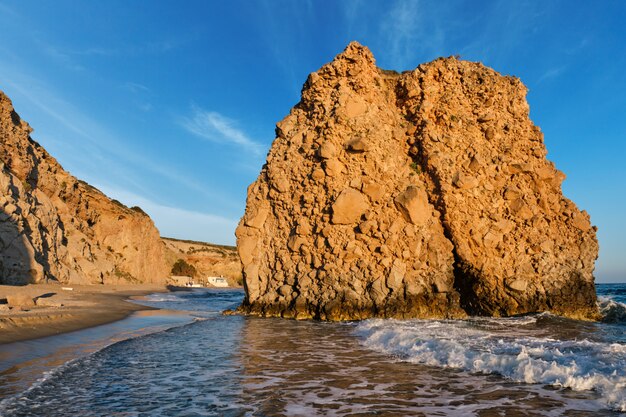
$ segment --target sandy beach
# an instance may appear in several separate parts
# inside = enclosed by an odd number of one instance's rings
[[[100,325],[123,319],[135,311],[152,309],[152,308],[129,302],[129,298],[167,290],[164,286],[153,284],[129,285],[75,285],[39,284],[24,286],[0,286],[0,344],[26,340],[58,334]]]

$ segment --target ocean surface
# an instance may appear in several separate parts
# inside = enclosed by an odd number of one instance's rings
[[[141,303],[168,310],[138,313],[120,322],[59,336],[0,346],[0,416],[425,416],[614,416],[626,414],[626,284],[599,285],[599,304],[606,320],[601,323],[578,322],[545,314],[503,319],[477,318],[465,320],[372,320],[350,323],[327,323],[221,315],[222,310],[236,307],[243,298],[242,290],[197,290],[147,296]]]

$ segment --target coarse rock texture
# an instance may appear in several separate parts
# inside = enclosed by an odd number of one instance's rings
[[[109,283],[164,283],[168,273],[164,255],[164,246],[151,219],[139,208],[129,208],[107,197],[98,190],[70,175],[36,142],[29,136],[33,129],[15,113],[10,99],[0,92],[0,206],[0,284],[18,285],[48,281],[82,284]]]
[[[246,211],[236,231],[246,293],[240,312],[258,315],[339,320],[373,317],[461,317],[468,315],[507,316],[548,310],[566,316],[591,319],[597,317],[593,270],[599,247],[588,216],[560,193],[564,175],[547,160],[541,131],[530,121],[525,87],[517,78],[502,76],[483,65],[451,58],[437,60],[401,74],[377,68],[369,49],[352,42],[344,52],[309,77],[302,90],[302,99],[277,126],[277,135],[258,179],[249,187]]]

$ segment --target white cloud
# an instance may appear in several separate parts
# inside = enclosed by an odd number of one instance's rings
[[[199,137],[218,143],[236,145],[256,155],[261,155],[262,151],[262,146],[248,137],[244,132],[237,127],[237,123],[233,120],[215,111],[206,111],[196,106],[192,106],[192,116],[188,118],[183,118],[181,123],[184,128],[191,133]]]
[[[414,54],[418,50],[423,50],[429,48],[436,48],[440,45],[441,41],[438,37],[440,35],[433,27],[433,21],[425,22],[420,7],[420,2],[416,1],[395,1],[381,21],[380,30],[380,37],[385,43],[385,53],[388,57],[388,61],[393,65],[395,69],[403,69],[408,67],[413,64],[411,60]]]
[[[565,66],[562,66],[558,67],[552,68],[546,71],[545,71],[543,75],[538,78],[537,84],[539,84],[547,80],[558,77],[559,76],[565,71],[566,67]]]
[[[161,236],[202,241],[219,244],[235,245],[235,240],[234,232],[239,220],[224,217],[208,213],[204,213],[177,208],[159,204],[139,195],[120,189],[99,185],[94,185],[108,196],[117,200],[128,206],[138,206],[150,216],[159,230]]]
[[[149,158],[97,121],[69,102],[61,98],[59,94],[40,80],[29,76],[23,71],[5,66],[5,62],[0,62],[0,72],[5,84],[33,105],[60,123],[71,135],[64,136],[63,141],[72,145],[65,157],[83,161],[78,165],[85,165],[85,155],[89,155],[87,165],[83,168],[87,172],[72,172],[95,181],[94,175],[100,178],[106,175],[107,170],[114,171],[124,178],[124,183],[133,183],[134,174],[129,169],[134,168],[151,172],[214,200],[218,204],[227,207],[236,207],[238,204],[210,187],[207,183],[197,180],[185,173],[179,172],[166,162]],[[137,189],[144,189],[140,184],[134,183]],[[34,137],[45,136],[36,132]]]
[[[142,84],[134,82],[129,82],[124,83],[124,88],[125,88],[133,93],[146,92],[152,92],[149,88]]]
[[[87,120],[78,120],[81,118],[72,116],[80,116],[74,110],[71,105],[58,98],[58,96],[48,91],[39,80],[35,79],[17,71],[11,71],[9,68],[0,66],[0,72],[4,77],[6,83],[19,93],[27,100],[63,125],[69,130],[89,140],[92,136],[87,133],[89,129],[84,129],[84,126],[88,126],[92,124]]]
[[[317,24],[312,0],[280,3],[272,0],[265,0],[260,2],[259,17],[263,24],[262,28],[259,34],[264,41],[270,53],[274,55],[273,64],[283,73],[281,79],[291,92],[292,99],[298,102],[303,82],[307,75],[306,73],[301,73],[296,69],[302,65],[298,58],[303,56],[301,46],[309,41],[309,29]]]

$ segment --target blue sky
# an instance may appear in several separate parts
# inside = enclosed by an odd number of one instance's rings
[[[596,272],[599,282],[626,281],[626,222],[623,217],[626,205],[626,28],[626,1],[327,1],[232,1],[66,1],[0,0],[0,88],[12,99],[18,113],[36,129],[33,135],[67,170],[128,205],[139,205],[147,211],[165,236],[234,244],[234,228],[244,209],[247,186],[256,178],[274,136],[274,125],[298,102],[300,89],[308,74],[329,61],[353,39],[371,48],[381,68],[406,70],[441,56],[460,54],[465,60],[480,61],[502,73],[519,76],[528,87],[532,119],[543,130],[550,158],[567,176],[563,192],[590,213],[599,230],[601,250]]]

